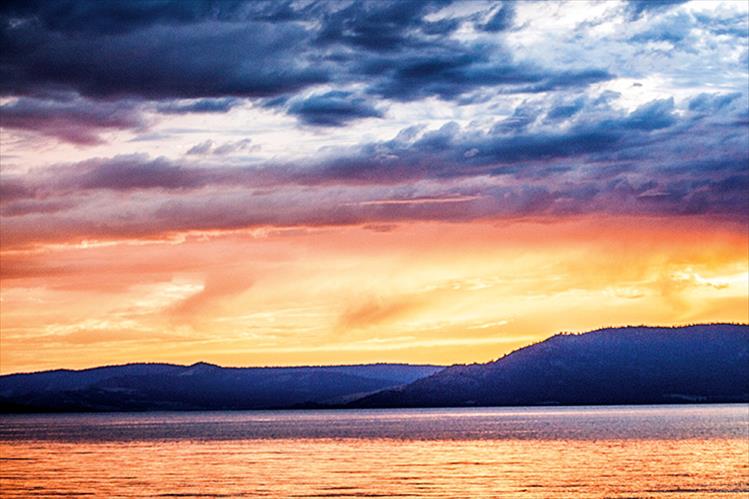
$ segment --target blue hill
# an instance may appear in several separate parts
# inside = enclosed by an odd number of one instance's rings
[[[457,365],[445,368],[431,365],[386,364],[290,367],[228,368],[202,362],[188,366],[168,364],[132,364],[81,370],[62,370],[0,376],[0,411],[14,412],[190,410],[226,410],[319,407],[402,407],[568,405],[749,402],[749,325],[709,324],[675,328],[633,327],[603,329],[582,334],[559,334],[485,364]]]
[[[340,404],[372,392],[408,383],[442,369],[441,365],[373,364],[369,365],[249,368],[227,368],[205,363],[198,363],[190,366],[163,364],[132,364],[80,370],[58,370],[35,373],[0,376],[0,410],[8,412],[195,410],[289,408],[301,405]]]
[[[691,402],[749,402],[749,325],[713,324],[673,328],[635,327],[604,329],[583,334],[559,334],[537,344],[520,349],[498,360],[485,364],[453,366],[405,386],[387,390],[362,398],[351,405],[357,407],[504,406],[539,405],[653,404]]]

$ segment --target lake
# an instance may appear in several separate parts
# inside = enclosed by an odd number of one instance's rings
[[[5,497],[421,497],[468,498],[491,497],[745,497],[749,492],[749,405],[721,405],[367,410],[35,415],[7,415],[0,417],[0,496]]]

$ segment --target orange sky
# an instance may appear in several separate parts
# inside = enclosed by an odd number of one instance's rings
[[[644,2],[462,2],[392,1],[188,2],[71,2],[21,2],[0,8],[1,69],[0,108],[0,373],[147,361],[254,366],[400,361],[444,364],[487,361],[560,331],[585,331],[613,325],[670,325],[700,322],[749,322],[749,37],[749,3],[732,1]]]
[[[2,253],[0,372],[5,373],[63,367],[74,368],[139,361],[187,363],[206,361],[226,365],[280,365],[352,363],[386,361],[454,363],[487,361],[559,331],[582,331],[613,325],[642,324],[665,325],[715,321],[749,322],[749,244],[744,226],[711,222],[695,217],[671,218],[557,218],[549,220],[402,223],[398,225],[268,229],[179,234],[144,240],[94,241],[10,249]]]

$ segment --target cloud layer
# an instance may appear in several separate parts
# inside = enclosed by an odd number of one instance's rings
[[[634,2],[591,6],[591,13],[568,4],[365,1],[355,2],[107,2],[61,1],[6,2],[0,10],[1,125],[10,132],[20,159],[0,176],[4,245],[9,247],[54,241],[147,236],[183,231],[268,226],[387,224],[416,220],[461,220],[588,215],[682,216],[697,215],[745,222],[749,216],[747,197],[749,150],[747,80],[747,13],[730,2],[707,11],[683,2]],[[75,145],[75,154],[65,154],[32,169],[23,166],[23,143]],[[264,124],[275,133],[275,145],[242,129],[263,131]],[[233,129],[231,134],[207,133],[216,124]],[[705,69],[703,61],[712,57],[714,67]],[[96,157],[85,151],[98,146]]]
[[[1,372],[147,361],[191,363],[201,360],[231,365],[306,364],[392,361],[453,363],[487,360],[562,330],[582,331],[610,325],[746,321],[749,200],[749,6],[746,2],[651,1],[251,0],[8,0],[0,5],[0,332]]]

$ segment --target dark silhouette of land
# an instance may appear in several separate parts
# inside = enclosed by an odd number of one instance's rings
[[[230,368],[204,363],[198,363],[188,366],[165,364],[132,364],[81,370],[58,370],[27,374],[0,376],[0,412],[54,412],[180,410],[228,410],[290,408],[304,404],[332,405],[345,403],[373,392],[407,383],[441,370],[445,366],[393,364],[305,367]]]
[[[403,387],[385,390],[351,403],[355,407],[513,406],[540,405],[599,405],[707,402],[749,402],[749,325],[713,324],[675,328],[633,327],[604,329],[583,334],[558,334],[542,342],[515,351],[496,361],[485,364],[453,366]]]
[[[132,364],[75,371],[61,370],[0,376],[0,412],[14,412],[190,410],[231,410],[317,407],[340,408],[555,405],[574,405],[749,402],[749,325],[709,324],[674,328],[634,327],[604,329],[582,334],[559,334],[485,364],[442,366],[395,364],[276,368],[228,368],[202,363],[186,366],[166,364]]]

